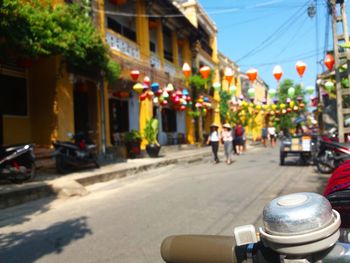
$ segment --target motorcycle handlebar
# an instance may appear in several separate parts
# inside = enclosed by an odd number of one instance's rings
[[[179,235],[177,236],[171,236],[163,240],[161,247],[161,255],[164,261],[170,263],[236,263],[235,246],[235,242],[234,237],[229,236],[193,235]]]

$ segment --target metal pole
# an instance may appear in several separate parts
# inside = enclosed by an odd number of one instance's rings
[[[104,74],[101,74],[101,78],[99,87],[100,95],[100,109],[101,127],[101,146],[102,154],[105,155],[106,153],[106,131],[105,112],[105,103],[104,84]]]

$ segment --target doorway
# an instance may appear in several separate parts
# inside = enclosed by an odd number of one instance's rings
[[[77,82],[74,87],[74,120],[75,134],[82,132],[92,140],[96,143],[98,138],[97,111],[97,90],[95,85],[91,82]]]

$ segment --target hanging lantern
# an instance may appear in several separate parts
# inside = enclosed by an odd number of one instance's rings
[[[144,86],[142,84],[138,83],[134,85],[133,88],[133,89],[136,93],[141,94],[143,92]]]
[[[180,98],[178,96],[174,96],[176,97],[173,99],[174,104],[178,105],[179,103],[180,105]]]
[[[203,100],[205,102],[209,102],[209,98],[208,97],[204,97]]]
[[[314,93],[315,89],[313,86],[307,86],[306,88],[306,92],[310,95],[312,95]]]
[[[294,112],[298,112],[299,110],[298,106],[294,106],[293,109]]]
[[[298,103],[301,103],[303,99],[303,97],[299,96],[297,98]]]
[[[253,88],[249,88],[248,90],[248,94],[249,98],[254,98],[255,96],[255,89]]]
[[[300,105],[299,105],[301,109],[304,109],[305,108],[305,104],[304,103],[300,103]]]
[[[279,105],[280,110],[281,109],[285,109],[286,105],[282,103]]]
[[[257,105],[256,108],[259,112],[262,108],[261,105]]]
[[[269,106],[267,105],[263,105],[263,108],[265,111],[268,110]]]
[[[274,110],[278,109],[277,108],[277,107],[274,103],[272,106],[271,104],[271,109]]]
[[[191,75],[191,68],[188,63],[185,62],[183,65],[182,70],[183,73],[186,79],[187,78]]]
[[[147,84],[143,83],[143,92],[147,92],[149,90],[149,86]]]
[[[190,102],[191,101],[191,97],[189,96],[187,96],[186,99],[187,102]]]
[[[329,93],[333,90],[334,86],[334,83],[330,81],[327,81],[324,86],[325,86],[325,88]]]
[[[295,88],[291,87],[288,89],[288,96],[292,98],[294,97],[295,93]]]
[[[230,88],[229,87],[231,93],[234,94],[236,93],[237,87],[235,85],[231,85]]]
[[[186,106],[182,105],[181,105],[179,109],[182,111],[185,111],[186,110]]]
[[[155,93],[158,91],[160,86],[159,83],[155,82],[151,84],[151,90]]]
[[[204,98],[201,94],[201,97],[200,95],[197,101],[200,103],[203,103],[204,102]]]
[[[262,102],[265,106],[267,103],[267,102],[266,98],[263,98]]]
[[[153,100],[153,104],[156,105],[160,104],[159,103],[159,98],[157,97],[156,96]]]
[[[136,82],[139,77],[140,73],[138,70],[132,70],[130,73],[130,75],[133,81]]]
[[[204,66],[200,68],[200,73],[203,79],[207,79],[209,76],[210,72],[210,68],[208,66]]]
[[[220,87],[221,89],[221,84],[219,82],[215,82],[213,85],[213,87],[215,91],[219,91]]]
[[[155,96],[159,97],[160,96],[163,94],[163,90],[162,89],[158,89],[155,93]]]
[[[168,93],[172,93],[174,91],[174,87],[172,83],[169,83],[165,89]]]
[[[244,95],[242,93],[239,97],[239,99],[243,101],[244,99]]]
[[[167,91],[165,90],[164,89],[162,96],[164,99],[168,99],[169,97],[169,95]]]
[[[278,98],[274,98],[273,101],[274,104],[276,104],[280,101],[279,100]]]
[[[147,97],[150,99],[152,99],[154,95],[154,92],[150,90],[147,92]]]
[[[231,83],[232,80],[234,75],[233,72],[233,71],[230,67],[226,67],[224,75],[225,75],[225,80],[229,81],[227,82],[230,83]]]
[[[281,66],[277,65],[276,65],[273,70],[273,74],[274,76],[277,81],[280,81],[281,77],[282,77],[283,73]]]
[[[175,92],[176,96],[182,97],[182,93],[183,94],[181,90],[179,89]]]
[[[147,76],[145,76],[143,82],[145,85],[150,86],[151,82],[150,84],[150,78]]]
[[[291,108],[287,108],[287,112],[290,113],[292,112],[292,109]]]
[[[289,105],[292,109],[294,107],[295,103],[294,101],[290,101]]]
[[[268,93],[270,97],[274,97],[275,96],[277,92],[276,93],[276,89],[270,89],[269,88]]]
[[[196,108],[200,108],[203,107],[202,103],[197,102],[195,105]]]
[[[287,104],[289,104],[291,100],[290,98],[287,98],[286,101]]]
[[[147,93],[142,93],[139,97],[140,101],[144,101],[146,99],[147,95]]]
[[[252,68],[250,69],[246,72],[246,76],[247,75],[249,80],[252,82],[254,82],[256,80],[257,76],[258,73],[256,69]]]
[[[167,100],[163,100],[161,103],[162,106],[166,106],[168,103],[168,101]]]
[[[128,1],[126,0],[110,0],[110,3],[117,5],[122,5],[126,3]]]
[[[182,95],[187,96],[189,96],[189,91],[187,89],[183,89],[182,91]]]
[[[334,59],[333,55],[329,54],[327,54],[325,58],[324,63],[330,72],[332,70],[335,62]]]
[[[304,62],[300,61],[299,60],[296,64],[296,69],[300,77],[302,77],[305,71],[307,66],[306,65]]]

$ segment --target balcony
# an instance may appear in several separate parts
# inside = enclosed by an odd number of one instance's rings
[[[150,59],[150,64],[152,67],[152,64],[155,69],[159,69],[160,71],[161,67],[161,61],[159,57],[155,53],[151,52]]]
[[[139,46],[135,43],[118,34],[108,30],[106,33],[106,41],[109,45],[111,49],[122,53],[128,56],[139,60],[140,58],[140,51]]]
[[[176,76],[177,71],[176,68],[173,63],[169,62],[170,61],[165,60],[164,65],[164,72],[166,72],[170,74],[170,76]]]

